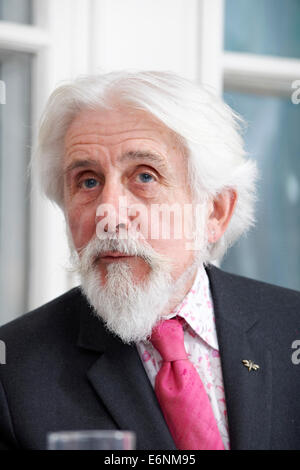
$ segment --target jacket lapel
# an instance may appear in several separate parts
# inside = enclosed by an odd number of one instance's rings
[[[240,278],[225,273],[214,267],[210,266],[207,270],[210,282],[214,304],[216,323],[220,352],[228,417],[230,440],[231,449],[270,449],[272,378],[271,354],[263,334],[263,328],[259,320],[262,300],[258,301],[255,291],[251,292],[251,285]],[[259,365],[259,369],[250,371],[243,365],[242,360],[252,360],[255,364]]]
[[[119,429],[135,431],[137,439],[137,449],[175,449],[174,443],[161,413],[155,394],[146,374],[135,346],[126,345],[117,338],[107,332],[100,320],[86,309],[82,312],[80,333],[78,346],[99,352],[100,356],[88,371],[87,375],[90,382]]]

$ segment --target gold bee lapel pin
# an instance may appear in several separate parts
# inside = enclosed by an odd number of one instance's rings
[[[259,365],[255,364],[252,360],[242,360],[243,365],[248,368],[248,371],[254,370],[255,371],[259,369]]]

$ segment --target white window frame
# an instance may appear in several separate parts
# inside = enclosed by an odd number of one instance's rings
[[[198,38],[199,55],[197,79],[201,83],[214,87],[221,97],[224,89],[228,88],[245,93],[259,93],[286,96],[291,96],[293,91],[292,86],[293,81],[300,79],[300,59],[244,53],[229,52],[224,50],[225,4],[225,0],[200,0],[198,4],[198,12],[199,22],[198,29],[199,33]]]
[[[233,89],[240,92],[266,95],[269,94],[281,96],[291,96],[293,91],[291,83],[300,78],[300,59],[264,55],[260,54],[240,53],[225,51],[223,49],[222,58],[222,72],[224,79],[223,87]],[[225,11],[224,4],[225,0],[219,0],[223,5],[223,16]],[[225,16],[222,21],[225,26]]]
[[[293,91],[292,87],[292,83],[300,77],[300,59],[285,58],[244,53],[223,52],[223,59],[224,88],[229,88],[241,92],[248,93],[269,94],[283,96],[291,96]]]
[[[241,53],[225,51],[223,44],[222,60],[223,90],[245,93],[256,95],[285,97],[292,100],[292,96],[295,90],[293,84],[300,79],[300,59],[259,54]],[[225,7],[224,0],[220,0],[223,4],[222,10],[224,15]],[[225,15],[223,18],[223,24],[225,29]]]
[[[198,39],[199,47],[199,65],[197,77],[200,83],[208,84],[216,89],[221,97],[224,89],[228,88],[245,93],[257,93],[270,94],[284,96],[291,96],[293,91],[292,84],[295,80],[300,79],[300,59],[244,53],[229,52],[224,50],[225,4],[225,0],[200,0],[199,5],[199,35]]]
[[[62,80],[73,77],[80,73],[88,73],[90,68],[89,57],[89,36],[88,32],[91,19],[90,0],[34,0],[33,12],[34,18],[34,25],[26,25],[4,21],[0,21],[0,48],[13,51],[30,53],[34,54],[32,80],[32,140],[34,148],[38,122],[48,97],[58,83]],[[34,308],[64,292],[73,285],[74,281],[73,277],[67,273],[65,268],[68,252],[64,227],[64,219],[62,213],[44,198],[38,189],[37,176],[33,172],[32,179],[32,185],[30,223],[30,261],[28,273],[29,278],[28,309]],[[74,60],[74,51],[76,51],[76,60]],[[66,35],[69,40],[65,41]]]
[[[225,0],[199,0],[199,6],[198,45],[199,49],[198,70],[196,77],[199,83],[212,87],[221,98],[224,90],[228,90],[246,93],[291,97],[294,91],[293,83],[300,78],[300,59],[244,53],[238,53],[225,51],[224,47],[225,25]]]
[[[46,34],[48,39],[47,44],[37,50],[34,73],[33,86],[34,105],[33,110],[33,142],[35,142],[39,119],[42,114],[46,102],[50,94],[60,82],[74,77],[89,72],[89,36],[88,32],[90,23],[90,0],[34,0],[35,24]],[[68,262],[68,249],[65,231],[65,221],[62,212],[55,206],[43,197],[38,186],[37,176],[33,174],[31,206],[31,248],[30,276],[29,309],[34,308],[65,292],[74,285],[74,277],[66,269]]]

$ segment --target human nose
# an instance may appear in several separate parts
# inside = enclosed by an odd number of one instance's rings
[[[121,183],[115,180],[116,181],[106,181],[106,182],[101,195],[101,199],[96,211],[96,217],[95,221],[97,228],[97,234],[105,232],[106,233],[119,233],[121,229],[128,231],[129,226],[127,197]]]

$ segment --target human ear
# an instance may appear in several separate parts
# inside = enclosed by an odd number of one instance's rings
[[[230,221],[234,211],[237,200],[237,192],[233,189],[225,189],[215,197],[210,203],[207,228],[208,232],[208,240],[210,243],[214,243],[218,241],[224,233]]]

